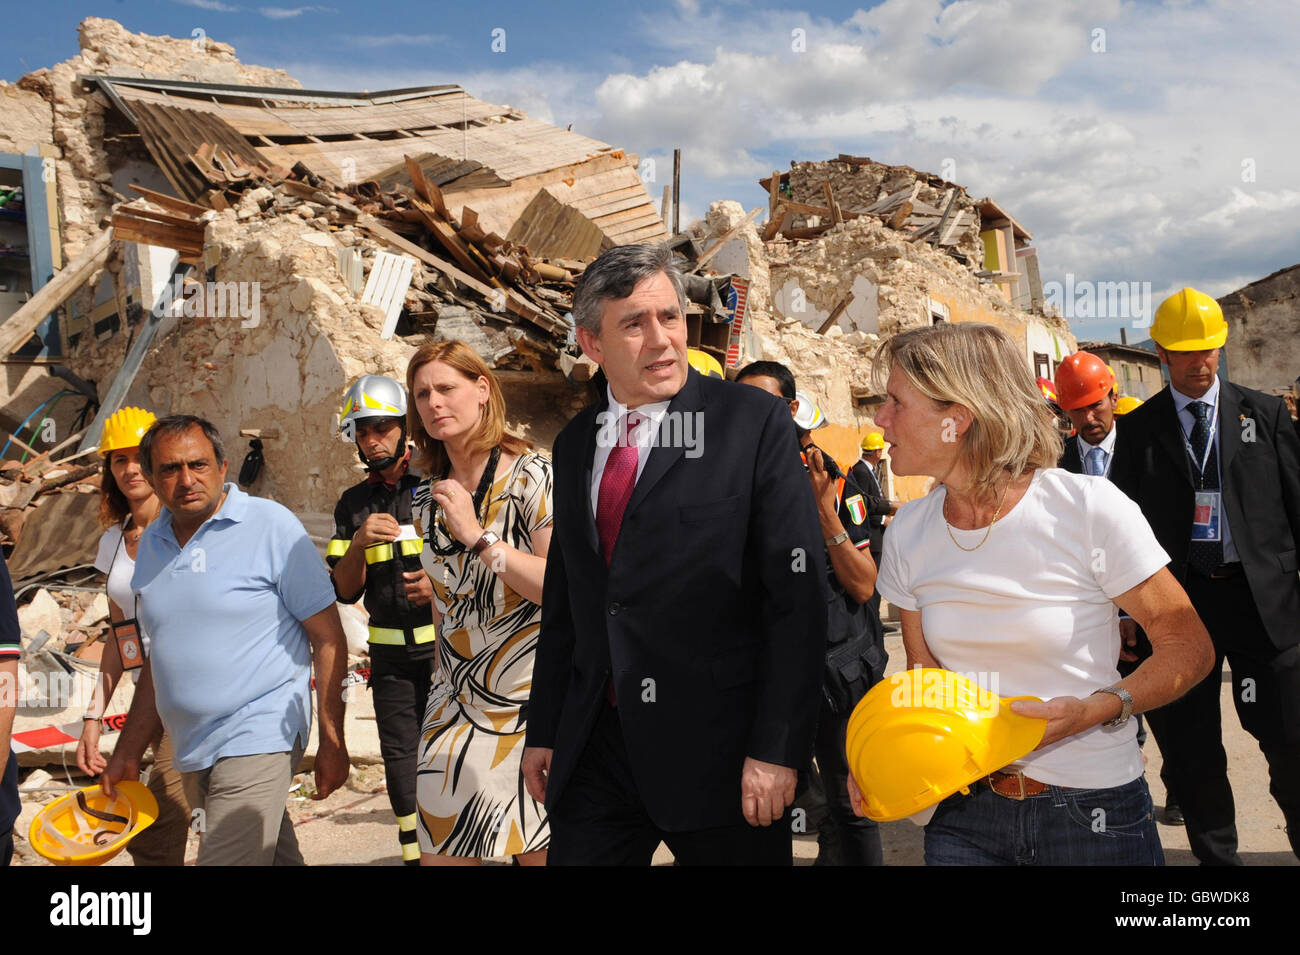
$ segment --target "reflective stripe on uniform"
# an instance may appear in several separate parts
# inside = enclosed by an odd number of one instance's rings
[[[404,862],[411,862],[420,860],[421,853],[418,842],[411,842],[401,844],[402,855]]]
[[[403,832],[412,832],[416,831],[417,823],[417,813],[412,813],[405,816],[398,817],[397,820],[399,826],[399,830]]]
[[[374,644],[393,645],[401,646],[406,645],[405,631],[398,629],[369,626],[369,642]],[[436,626],[432,624],[412,629],[414,643],[418,645],[430,642],[436,639]]]
[[[394,548],[396,544],[396,553],[401,556],[413,556],[418,555],[422,552],[424,544],[423,538],[411,538],[395,542],[374,544],[366,548],[365,557],[367,565],[392,560],[395,555]]]
[[[336,539],[329,540],[327,551],[327,556],[333,557],[336,556],[340,557],[345,555],[350,546],[351,541],[347,539]]]

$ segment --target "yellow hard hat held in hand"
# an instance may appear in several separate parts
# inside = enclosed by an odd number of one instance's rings
[[[936,668],[914,668],[880,682],[865,695],[851,714],[847,727],[846,748],[849,768],[862,794],[863,815],[879,822],[893,821],[917,814],[957,792],[968,792],[970,785],[1033,751],[1042,740],[1048,721],[1019,715],[1009,705],[1013,699],[1038,699],[1031,697],[1001,698],[958,673]]]
[[[56,865],[75,866],[93,866],[105,863],[122,851],[132,839],[155,821],[158,815],[157,800],[147,787],[136,781],[121,781],[116,784],[116,797],[108,798],[98,784],[65,795],[42,809],[31,821],[28,838],[32,848],[43,857]]]

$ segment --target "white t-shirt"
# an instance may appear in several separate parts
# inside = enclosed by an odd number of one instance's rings
[[[131,585],[135,562],[127,553],[121,527],[114,526],[107,529],[101,536],[94,564],[96,569],[108,575],[106,588],[109,599],[117,604],[126,618],[132,617],[135,612],[134,594]],[[150,650],[150,641],[143,629],[137,624],[144,653],[147,657]],[[138,681],[138,668],[134,673]]]
[[[985,543],[975,551],[962,551],[949,536],[941,509],[947,492],[941,485],[924,498],[907,503],[899,511],[887,532],[877,586],[886,599],[904,609],[920,611],[926,645],[944,668],[964,674],[1000,697],[1035,696],[1045,700],[1062,695],[1082,698],[1119,680],[1117,662],[1120,649],[1117,608],[1110,600],[1150,578],[1169,562],[1137,505],[1108,481],[1052,469],[1036,471],[1024,497],[994,525]],[[1133,720],[1117,728],[1095,727],[1028,755],[1012,765],[1039,781],[1068,787],[1106,788],[1127,784],[1144,772]],[[967,549],[980,543],[986,531],[952,529],[953,536]]]

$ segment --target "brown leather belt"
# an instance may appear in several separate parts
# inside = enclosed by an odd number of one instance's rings
[[[1003,797],[1019,801],[1031,796],[1036,796],[1048,791],[1049,785],[1026,776],[1020,772],[1005,772],[999,771],[989,775],[983,779],[994,792]]]

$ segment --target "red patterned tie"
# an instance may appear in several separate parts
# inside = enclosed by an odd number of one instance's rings
[[[635,485],[639,458],[639,451],[632,436],[643,417],[633,413],[625,416],[620,423],[620,440],[610,452],[601,478],[596,511],[596,523],[601,550],[607,565],[611,562],[612,554],[620,529],[623,516]]]

